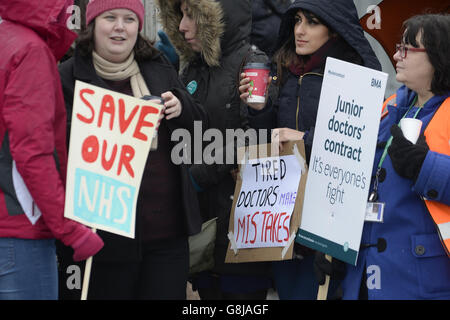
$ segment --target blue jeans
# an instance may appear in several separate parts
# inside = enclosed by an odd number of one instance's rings
[[[56,300],[58,296],[57,262],[56,257],[55,242],[53,239],[41,240],[35,240],[8,238],[0,238],[0,300]]]

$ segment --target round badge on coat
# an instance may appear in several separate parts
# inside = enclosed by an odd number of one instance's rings
[[[188,91],[191,95],[194,94],[197,89],[198,85],[196,81],[194,80],[190,81],[186,87]]]

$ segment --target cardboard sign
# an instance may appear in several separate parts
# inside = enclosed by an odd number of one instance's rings
[[[313,249],[318,250],[348,263],[356,265],[367,204],[381,112],[387,80],[387,74],[328,57],[326,65],[315,129],[313,145],[302,213],[301,225],[296,241]]]
[[[65,211],[65,217],[69,218],[94,228],[103,230],[134,239],[135,225],[136,205],[142,176],[149,152],[153,135],[162,107],[163,106],[77,81],[75,86],[68,166]]]
[[[237,180],[229,226],[229,236],[230,242],[225,261],[229,263],[260,261],[274,261],[292,258],[293,241],[300,222],[300,210],[303,200],[307,171],[304,153],[304,141],[298,141],[285,144],[283,154],[271,156],[271,145],[250,146],[247,150],[240,149],[238,154],[246,154],[245,160],[240,165],[240,174]]]

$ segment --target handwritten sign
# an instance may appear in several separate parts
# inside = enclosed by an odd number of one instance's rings
[[[134,238],[136,205],[141,180],[149,152],[154,130],[161,111],[161,106],[156,104],[77,81],[75,86],[69,154],[66,195],[65,213],[66,217],[92,227],[128,237]]]
[[[367,203],[381,111],[387,79],[387,74],[328,57],[326,65],[316,124],[300,228],[296,240],[301,244],[323,252],[341,260],[356,265]]]
[[[234,226],[237,248],[283,247],[287,244],[290,234],[289,229],[291,216],[293,211],[302,170],[298,161],[294,155],[275,157],[251,160],[243,168],[243,182],[236,205],[235,212]]]
[[[237,182],[229,227],[230,246],[227,255],[226,262],[267,261],[288,259],[292,257],[292,251],[287,253],[293,243],[295,234],[298,228],[300,216],[299,204],[303,202],[303,193],[306,176],[306,167],[304,157],[304,146],[302,142],[290,143],[286,148],[286,153],[276,156],[272,156],[268,152],[263,158],[258,151],[271,149],[270,145],[253,146],[248,154],[249,158],[239,166],[241,174]]]

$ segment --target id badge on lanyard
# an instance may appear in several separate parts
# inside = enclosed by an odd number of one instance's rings
[[[366,222],[370,222],[383,223],[383,218],[385,203],[379,202],[368,202],[367,204],[365,216],[365,220]]]
[[[385,203],[381,202],[377,202],[378,198],[378,189],[379,177],[381,170],[381,166],[379,166],[376,173],[373,189],[369,196],[368,202],[366,208],[365,217],[365,221],[370,222],[383,223],[383,218]]]
[[[365,217],[365,221],[370,222],[383,223],[383,216],[384,212],[385,204],[384,202],[378,202],[378,190],[379,178],[381,171],[383,163],[386,157],[388,152],[388,148],[389,148],[392,142],[393,137],[391,136],[387,142],[381,158],[379,163],[375,177],[374,186],[372,191],[369,196],[368,202],[366,208]],[[402,118],[406,116],[416,102],[417,100],[417,95],[408,110]],[[415,114],[413,118],[416,118],[420,108],[419,108]]]

